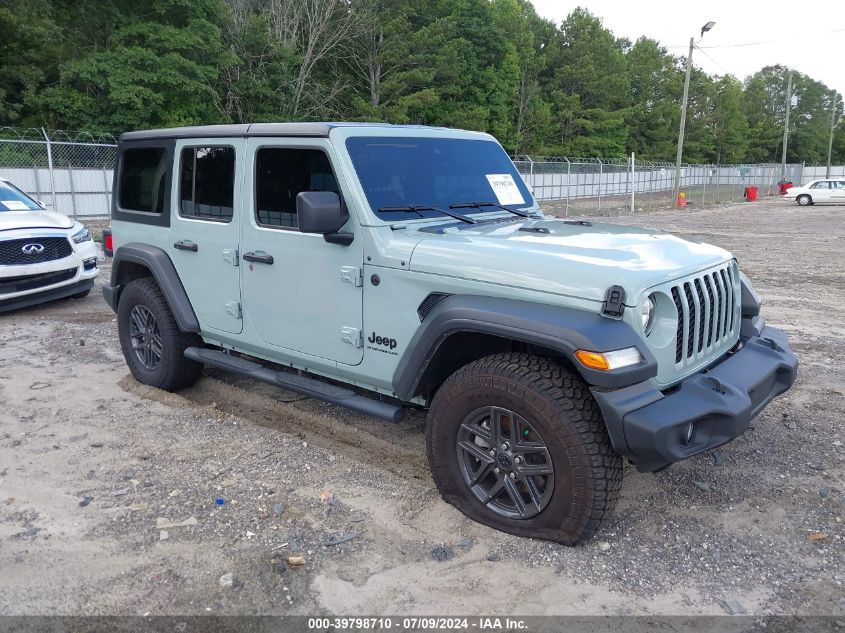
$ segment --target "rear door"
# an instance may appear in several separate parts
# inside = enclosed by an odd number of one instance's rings
[[[845,180],[840,181],[831,181],[832,188],[831,191],[831,201],[836,202],[840,204],[845,203]]]
[[[352,218],[343,230],[355,233],[352,243],[347,245],[326,242],[322,235],[299,233],[295,199],[301,191],[334,191],[342,199],[348,199],[341,176],[332,164],[332,149],[327,139],[250,137],[247,141],[246,154],[249,167],[245,190],[251,198],[243,221],[241,267],[244,314],[261,340],[267,344],[347,365],[357,365],[363,358],[362,310],[363,306],[363,240]]]
[[[177,141],[175,152],[174,201],[169,253],[194,309],[203,331],[219,331],[236,334],[242,332],[242,326],[238,251],[240,232],[240,217],[243,212],[238,177],[245,139],[185,139]]]

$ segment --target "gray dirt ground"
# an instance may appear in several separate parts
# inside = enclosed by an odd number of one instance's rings
[[[118,346],[114,317],[96,289],[90,296],[0,316],[0,614],[203,614],[212,613],[475,614],[722,614],[728,600],[751,613],[845,614],[845,456],[841,432],[845,407],[845,319],[841,316],[845,289],[845,208],[803,208],[766,201],[708,211],[661,212],[619,217],[621,223],[658,227],[731,249],[763,295],[768,322],[786,329],[803,363],[795,389],[771,405],[736,442],[651,476],[628,469],[616,515],[594,542],[576,549],[511,537],[474,524],[438,498],[425,466],[421,415],[413,415],[397,427],[248,381],[210,373],[196,387],[174,395],[139,385],[129,376]],[[156,520],[196,520],[196,525],[169,528],[163,541]],[[286,558],[299,550],[307,561],[303,567],[289,567]],[[234,573],[233,587],[221,587],[220,576]],[[329,545],[330,538],[357,535],[343,544]]]

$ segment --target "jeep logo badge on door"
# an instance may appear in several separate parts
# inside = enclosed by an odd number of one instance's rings
[[[396,339],[385,337],[377,336],[374,331],[368,339],[369,342],[378,345],[386,347],[391,350],[395,349],[398,343],[397,343]]]
[[[43,252],[45,248],[42,244],[38,243],[29,243],[24,245],[21,249],[24,254],[31,256],[37,255]]]

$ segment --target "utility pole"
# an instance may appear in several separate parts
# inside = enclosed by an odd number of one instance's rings
[[[684,138],[687,108],[691,69],[692,57],[694,45],[694,37],[690,37],[689,50],[687,60],[684,86],[681,109],[681,115],[676,157],[675,183],[674,190],[674,203],[676,206],[680,194],[681,174],[681,166]]]
[[[831,166],[832,148],[836,123],[836,112],[838,104],[837,102],[836,93],[834,92],[831,98],[831,108],[830,131],[828,149],[827,157],[826,178],[830,178]]]
[[[783,181],[785,177],[786,163],[786,159],[788,140],[789,121],[790,117],[792,92],[792,71],[789,71],[785,105],[786,109],[784,129],[782,151],[782,162],[781,167],[780,180]]]
[[[695,39],[691,36],[686,66],[685,78],[681,109],[681,115],[677,148],[676,157],[674,197],[676,206],[680,194],[681,178],[681,167],[688,100],[693,50],[695,45]],[[701,38],[716,25],[714,21],[708,21],[701,29]]]

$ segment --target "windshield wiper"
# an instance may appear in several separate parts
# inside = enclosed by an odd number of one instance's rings
[[[537,217],[535,214],[511,208],[495,202],[470,202],[454,204],[450,204],[450,209],[469,208],[474,208],[479,209],[484,207],[493,206],[524,218]]]
[[[426,205],[405,205],[407,206],[387,207],[382,207],[378,209],[378,213],[411,212],[415,213],[421,217],[426,217],[420,212],[425,211],[434,211],[464,222],[472,224],[478,223],[475,219],[456,213],[435,207]]]

